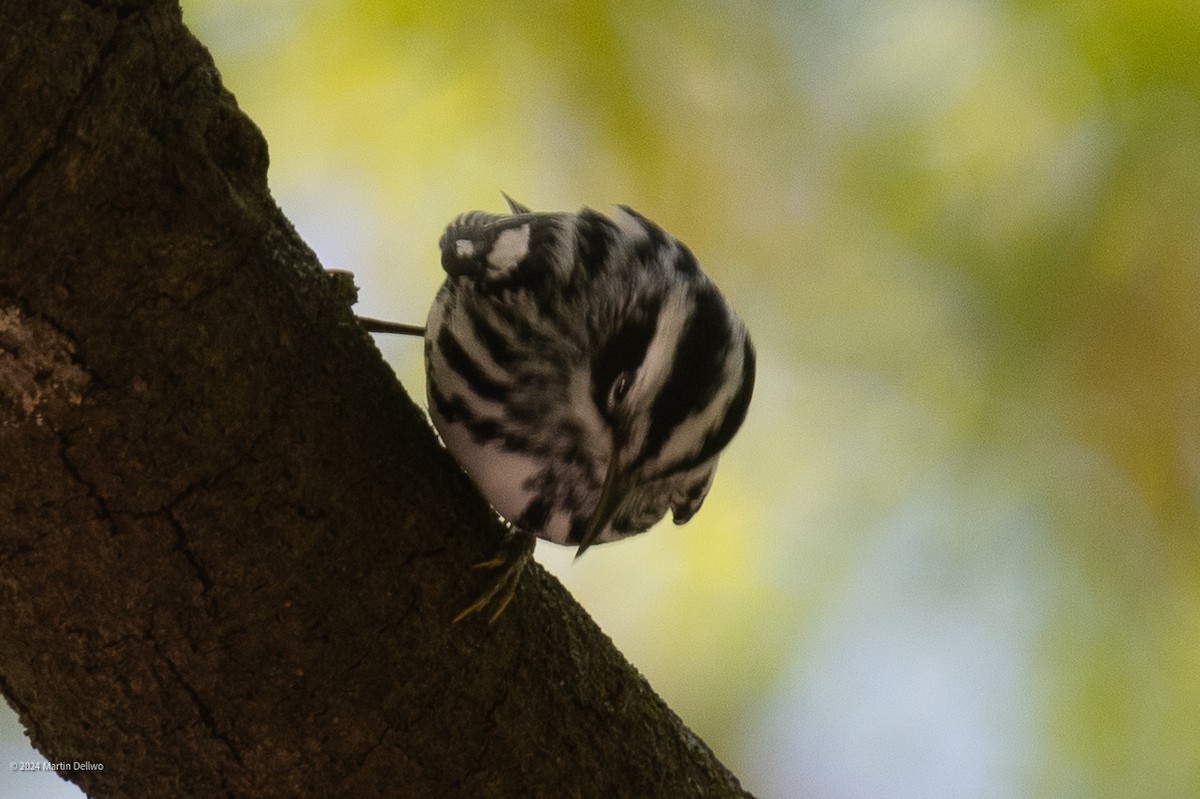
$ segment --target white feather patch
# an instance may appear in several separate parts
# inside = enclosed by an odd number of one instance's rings
[[[633,242],[648,239],[648,234],[642,221],[628,212],[623,208],[617,207],[610,218],[617,226],[624,237]]]
[[[507,451],[494,442],[482,446],[476,442],[465,426],[457,423],[447,425],[443,420],[439,427],[447,448],[461,466],[468,474],[495,510],[508,521],[512,522],[525,510],[531,498],[530,491],[524,484],[543,466],[538,459]]]
[[[530,238],[530,224],[525,224],[518,227],[505,230],[498,235],[487,257],[489,264],[499,270],[508,271],[516,267],[528,254]]]
[[[742,341],[739,336],[736,346],[724,363],[723,376],[720,389],[707,405],[686,418],[673,429],[660,455],[661,461],[666,462],[688,459],[699,451],[707,435],[720,425],[741,386],[740,376],[744,367]]]

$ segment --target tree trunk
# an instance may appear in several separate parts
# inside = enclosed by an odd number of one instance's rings
[[[63,773],[94,797],[570,796],[745,796],[736,780],[682,724],[553,579],[534,566],[500,622],[449,620],[482,589],[485,575],[467,568],[497,547],[502,527],[444,451],[336,290],[267,193],[267,145],[224,88],[208,54],[186,31],[174,1],[0,0],[0,687],[48,761],[100,765]]]

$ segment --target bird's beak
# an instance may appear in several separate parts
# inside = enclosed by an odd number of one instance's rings
[[[587,529],[581,540],[575,558],[581,556],[597,539],[607,527],[621,505],[634,480],[632,476],[621,467],[617,458],[613,457],[610,462],[599,500],[593,512]]]

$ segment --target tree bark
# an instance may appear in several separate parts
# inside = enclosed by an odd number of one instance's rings
[[[0,688],[47,760],[103,766],[63,773],[93,797],[570,796],[745,796],[737,781],[662,702],[554,580],[534,566],[500,622],[449,620],[481,590],[486,575],[468,569],[497,546],[502,527],[445,452],[266,189],[267,149],[259,131],[237,108],[203,47],[186,31],[174,1],[2,0],[0,21]]]

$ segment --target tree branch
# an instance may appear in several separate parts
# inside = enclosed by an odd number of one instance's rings
[[[0,10],[0,158],[0,688],[50,761],[91,761],[104,769],[67,773],[93,797],[520,796],[744,796],[735,779],[680,722],[553,579],[535,567],[499,624],[448,622],[485,580],[469,568],[499,542],[500,525],[442,449],[326,276],[267,193],[265,142],[222,86],[208,54],[185,30],[174,2],[10,0]]]

